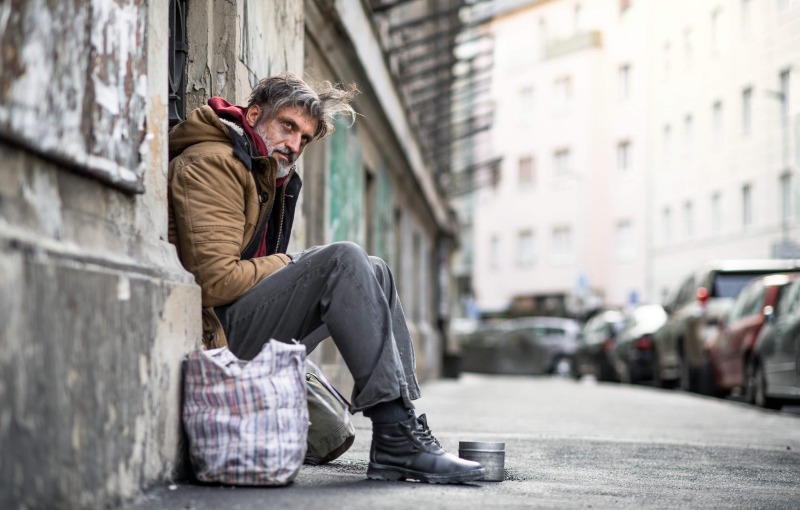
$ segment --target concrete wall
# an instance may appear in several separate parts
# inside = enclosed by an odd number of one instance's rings
[[[19,9],[4,3],[0,10],[3,56],[16,55],[17,73],[4,72],[0,88],[0,327],[0,499],[1,508],[99,508],[132,495],[146,485],[180,473],[182,458],[179,413],[180,359],[199,342],[199,290],[180,266],[166,235],[166,93],[167,3],[97,1],[90,6],[34,2]],[[131,107],[142,112],[136,123],[118,122]],[[32,98],[38,99],[31,112],[20,110]]]

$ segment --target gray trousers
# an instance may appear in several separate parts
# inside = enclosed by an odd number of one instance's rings
[[[391,272],[383,260],[370,256],[356,243],[338,242],[329,245],[314,247],[290,256],[293,262],[264,279],[231,304],[215,308],[228,340],[230,350],[241,359],[253,359],[270,339],[288,342],[297,339],[311,352],[323,339],[331,336],[355,381],[351,402],[353,412],[361,411],[377,404],[402,398],[407,408],[414,409],[411,401],[420,397],[420,391],[416,376],[413,346]]]

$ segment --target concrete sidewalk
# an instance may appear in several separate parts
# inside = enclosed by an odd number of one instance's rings
[[[379,482],[365,479],[371,431],[369,421],[356,415],[357,438],[353,447],[342,458],[327,466],[305,467],[292,485],[282,488],[240,488],[178,484],[153,489],[123,510],[160,508],[181,509],[319,508],[342,509],[422,508],[427,509],[512,508],[797,508],[800,501],[800,416],[766,411],[738,403],[649,388],[550,378],[480,376],[468,374],[457,380],[434,381],[423,386],[423,398],[417,402],[418,412],[427,414],[430,427],[445,449],[457,454],[459,440],[505,441],[506,445],[505,481],[449,485],[430,485],[411,482]]]

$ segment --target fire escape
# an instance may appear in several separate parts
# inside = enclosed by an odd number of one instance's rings
[[[479,28],[470,23],[471,10],[489,2],[485,0],[368,0],[373,20],[380,38],[388,68],[392,74],[412,127],[416,130],[419,144],[437,183],[445,196],[452,197],[468,192],[481,184],[481,178],[475,179],[475,171],[459,167],[459,161],[463,160],[462,148],[474,146],[474,139],[491,128],[493,117],[491,103],[481,98],[489,90],[492,48],[488,36],[481,34]]]
[[[453,267],[456,284],[456,299],[461,305],[461,314],[470,315],[469,309],[472,293],[472,223],[475,191],[482,187],[494,185],[497,181],[500,159],[492,154],[489,133],[493,123],[494,109],[490,97],[494,43],[486,25],[491,19],[492,0],[369,0],[373,19],[383,47],[387,65],[391,72],[413,128],[417,130],[418,140],[437,184],[457,214],[461,239]]]

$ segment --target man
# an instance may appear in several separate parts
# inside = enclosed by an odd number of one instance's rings
[[[460,459],[442,449],[427,426],[425,415],[416,416],[411,401],[420,397],[411,340],[390,270],[382,260],[367,255],[358,245],[346,242],[317,247],[293,254],[286,253],[301,182],[294,163],[307,144],[331,134],[335,117],[344,116],[355,122],[356,114],[350,103],[358,90],[345,90],[325,82],[315,89],[294,75],[286,74],[261,80],[253,90],[247,107],[232,105],[220,98],[212,98],[170,132],[169,203],[169,237],[185,267],[192,272],[202,289],[204,341],[207,347],[227,346],[241,359],[252,359],[271,338],[287,342],[297,338],[309,351],[330,334],[355,381],[352,398],[352,412],[363,411],[374,423],[368,477],[381,480],[413,479],[433,483],[456,483],[483,478],[484,469],[477,463]]]

